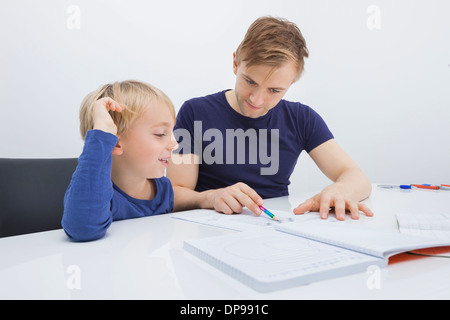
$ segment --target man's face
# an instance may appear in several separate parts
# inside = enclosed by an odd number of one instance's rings
[[[237,105],[231,105],[235,110],[246,117],[257,118],[265,115],[271,109],[275,107],[284,96],[289,88],[296,79],[297,71],[295,65],[292,61],[288,61],[279,67],[275,67],[267,65],[255,65],[247,68],[245,60],[238,65],[234,54],[234,63],[233,67],[236,78],[235,92]]]

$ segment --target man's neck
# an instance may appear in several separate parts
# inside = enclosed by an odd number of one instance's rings
[[[235,92],[235,90],[228,90],[230,91],[226,91],[225,94],[226,99],[231,108],[235,110],[236,112],[241,113],[239,109],[237,100]]]

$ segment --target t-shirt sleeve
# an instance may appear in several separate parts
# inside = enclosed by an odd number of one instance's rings
[[[177,141],[179,145],[177,149],[172,152],[179,154],[200,154],[201,150],[197,150],[196,146],[201,146],[201,137],[202,136],[196,137],[195,134],[202,134],[201,131],[196,132],[195,127],[194,110],[191,101],[188,101],[183,104],[178,113],[176,120],[176,124],[174,128],[174,134]],[[195,142],[196,139],[200,139],[200,141]]]
[[[300,134],[303,138],[304,150],[308,153],[323,143],[329,140],[334,138],[334,137],[324,120],[318,113],[309,107],[305,107],[303,114],[300,118],[300,123],[298,127],[303,129]]]
[[[90,241],[98,239],[104,236],[112,221],[111,209],[110,205],[113,194],[113,190],[111,178],[112,152],[118,140],[116,136],[99,130],[91,130],[87,132],[83,151],[78,160],[78,164],[64,197],[64,210],[62,220],[63,229],[70,238],[75,241]]]
[[[160,214],[173,212],[174,206],[174,193],[171,181],[165,176],[155,180],[159,189],[158,189],[161,194],[160,204],[156,214]]]

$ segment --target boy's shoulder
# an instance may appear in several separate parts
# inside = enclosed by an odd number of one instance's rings
[[[155,178],[154,180],[157,187],[157,194],[158,202],[162,205],[166,206],[166,212],[171,212],[173,211],[174,199],[174,193],[172,184],[170,180],[165,176],[164,176],[160,178]]]
[[[172,189],[172,185],[170,180],[165,176],[158,178],[153,178],[158,187],[160,186],[164,186],[163,187]]]
[[[164,197],[173,198],[174,193],[172,184],[170,180],[165,176],[164,176],[160,178],[154,178],[155,183],[157,187],[158,193],[164,196]]]

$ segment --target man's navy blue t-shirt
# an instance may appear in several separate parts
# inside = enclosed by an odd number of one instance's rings
[[[177,116],[174,132],[180,146],[174,153],[187,154],[192,153],[199,156],[199,174],[195,191],[201,191],[222,188],[241,182],[245,183],[255,190],[262,198],[268,198],[284,196],[288,195],[289,179],[294,169],[300,154],[304,149],[307,153],[334,137],[322,118],[308,106],[298,103],[282,100],[264,116],[257,118],[246,117],[235,111],[229,104],[224,91],[204,97],[191,99],[184,103]]]

